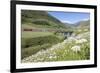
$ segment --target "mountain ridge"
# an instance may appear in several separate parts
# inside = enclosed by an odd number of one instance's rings
[[[53,27],[57,28],[55,27],[60,28],[66,28],[68,27],[59,20],[49,14],[45,11],[40,11],[26,10],[21,10],[21,12],[22,16],[21,14],[22,19],[21,17],[22,24],[26,23],[24,24],[28,23],[26,24],[31,23],[32,24],[41,25],[42,26],[43,25],[48,26],[53,28]]]

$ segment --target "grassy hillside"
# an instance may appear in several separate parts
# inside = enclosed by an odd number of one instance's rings
[[[86,20],[88,21],[81,21],[76,24],[76,26],[82,28],[84,27],[87,28],[85,27],[89,28],[90,24],[90,20]]]
[[[75,29],[75,33],[80,34],[80,33],[89,32],[90,30],[90,20],[86,20],[88,21],[81,21],[76,24],[75,27],[76,31]]]
[[[60,22],[60,21],[49,14],[45,11],[41,11],[27,10],[22,10],[21,13],[21,18],[22,24],[30,25],[36,27],[40,27],[53,28],[70,28],[68,27],[64,24]]]

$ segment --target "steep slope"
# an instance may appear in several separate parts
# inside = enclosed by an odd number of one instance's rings
[[[86,20],[88,21],[82,21],[78,22],[75,26],[79,28],[90,28],[90,20]]]
[[[86,20],[88,21],[83,21],[79,22],[78,28],[85,28],[89,29],[90,27],[90,20]]]
[[[75,24],[65,23],[64,23],[66,26],[72,29],[76,28],[75,27]]]
[[[27,10],[21,10],[21,18],[22,24],[32,25],[36,25],[38,27],[39,26],[44,27],[44,26],[48,28],[52,28],[50,27],[55,28],[69,28],[64,24],[60,22],[60,21],[49,14],[45,11],[41,11]]]

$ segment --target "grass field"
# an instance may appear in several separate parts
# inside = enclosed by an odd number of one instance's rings
[[[53,35],[53,33],[49,32],[34,32],[30,31],[26,32],[28,31],[23,31],[22,34],[22,38],[30,38],[41,37],[51,35]]]

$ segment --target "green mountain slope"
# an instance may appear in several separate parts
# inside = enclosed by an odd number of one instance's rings
[[[80,21],[77,26],[79,28],[90,28],[90,20],[86,20],[88,21]]]
[[[27,10],[21,10],[21,18],[22,24],[30,25],[36,27],[40,27],[53,28],[70,28],[66,26],[66,25],[62,23],[57,19],[49,14],[45,11],[41,11]]]

